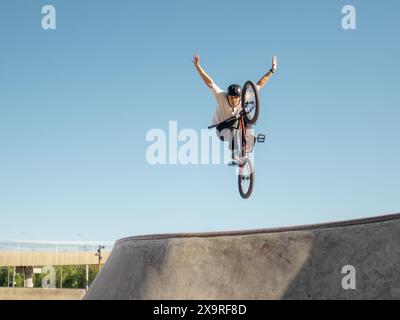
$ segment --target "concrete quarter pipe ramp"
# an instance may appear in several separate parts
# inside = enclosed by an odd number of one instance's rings
[[[286,228],[213,233],[156,235],[131,237],[119,240],[115,245],[107,262],[87,293],[84,299],[400,299],[400,214],[325,224]],[[345,283],[350,284],[356,289],[348,288]],[[342,268],[351,265],[350,269]]]

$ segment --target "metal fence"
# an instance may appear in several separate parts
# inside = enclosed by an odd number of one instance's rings
[[[36,273],[36,267],[49,266],[59,266],[57,270],[61,272],[61,278],[56,286],[63,288],[63,266],[72,265],[78,266],[82,265],[86,266],[85,285],[87,290],[89,283],[89,265],[97,265],[99,272],[101,264],[104,264],[112,249],[114,242],[106,241],[47,241],[25,240],[0,240],[0,269],[7,270],[6,283],[7,287],[16,285],[16,273],[23,273],[24,277],[24,287],[33,287],[33,274]],[[55,281],[51,287],[56,287]]]
[[[23,251],[27,252],[31,251],[38,252],[38,251],[43,252],[80,252],[97,251],[100,245],[104,251],[111,251],[111,250],[115,242],[105,241],[46,241],[24,240],[0,240],[0,251]]]

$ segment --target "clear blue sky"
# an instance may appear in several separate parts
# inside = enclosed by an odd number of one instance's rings
[[[168,1],[7,1],[0,3],[0,238],[22,238],[50,240],[113,240],[135,234],[243,229],[304,224],[370,216],[400,211],[400,126],[400,93],[399,86],[400,62],[400,1],[382,1],[210,1],[174,0]],[[272,54],[279,56],[278,71],[261,93],[262,110],[257,128],[268,135],[268,142],[256,148],[256,185],[252,198],[246,201],[239,197],[233,169],[225,166],[149,166],[146,161],[146,132],[153,128],[168,129],[168,120],[177,120],[179,129],[192,128],[199,130],[209,125],[215,106],[214,99],[197,74],[191,62],[193,51],[198,49],[202,65],[221,87],[257,79],[269,69]],[[357,31],[346,31],[341,28],[341,8],[348,3],[357,8]],[[57,30],[45,31],[41,28],[41,7],[47,4],[55,5],[57,12]]]

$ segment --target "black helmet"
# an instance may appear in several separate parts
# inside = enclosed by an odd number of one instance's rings
[[[228,96],[230,96],[241,97],[242,89],[240,85],[237,84],[233,84],[229,86],[227,92],[228,90]]]

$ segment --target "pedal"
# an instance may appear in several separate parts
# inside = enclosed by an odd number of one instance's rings
[[[228,166],[234,167],[237,166],[241,167],[245,163],[245,159],[241,158],[243,159],[236,160],[232,160],[229,164],[228,162]]]
[[[236,161],[232,161],[229,163],[228,164],[229,167],[233,167],[237,166],[237,162]]]
[[[257,143],[263,143],[265,142],[265,138],[266,138],[265,134],[258,134],[256,138]]]

